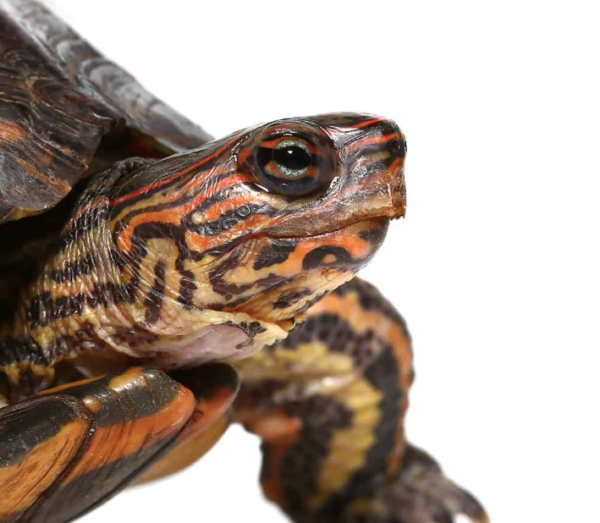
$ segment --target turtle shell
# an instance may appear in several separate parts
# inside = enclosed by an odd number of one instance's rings
[[[130,74],[104,57],[49,10],[32,0],[0,0],[0,223],[39,213],[53,207],[67,195],[78,180],[117,160],[133,156],[159,157],[199,146],[211,139],[209,134],[144,89]]]

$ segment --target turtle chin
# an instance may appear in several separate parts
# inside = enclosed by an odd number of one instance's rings
[[[222,307],[222,311],[242,313],[261,322],[276,324],[286,332],[292,329],[297,322],[302,321],[305,311],[318,300],[349,280],[370,261],[383,242],[388,229],[389,219],[385,217],[376,217],[362,220],[322,234],[302,238],[261,236],[238,245],[236,256],[238,264],[234,272],[223,273],[222,289],[231,288],[234,282],[238,290],[244,288],[244,279],[248,280],[248,287],[239,296]]]
[[[281,340],[304,318],[304,313],[316,302],[327,294],[348,281],[369,262],[384,240],[390,219],[383,217],[375,217],[361,220],[321,234],[296,238],[255,235],[241,242],[202,273],[205,279],[205,284],[197,287],[212,299],[199,303],[197,318],[192,310],[190,318],[180,311],[169,320],[165,316],[152,326],[159,338],[148,347],[147,362],[168,368],[189,367],[211,361],[235,360],[248,357],[261,348]]]

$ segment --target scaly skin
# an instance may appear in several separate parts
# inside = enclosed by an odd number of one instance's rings
[[[49,386],[59,363],[68,359],[78,371],[91,376],[141,363],[170,370],[216,360],[233,360],[247,357],[265,345],[283,339],[311,304],[349,279],[370,260],[385,236],[388,220],[404,215],[405,196],[403,170],[405,139],[394,122],[366,115],[339,114],[281,121],[248,129],[192,151],[157,161],[141,160],[124,162],[95,177],[74,207],[60,237],[41,260],[31,282],[9,294],[8,314],[0,328],[0,368],[8,378],[8,397],[19,398],[25,384],[24,394]],[[276,147],[286,147],[290,141],[306,149],[311,165],[297,178],[286,176],[273,160]]]
[[[266,497],[278,504],[296,523],[449,523],[460,513],[479,523],[487,522],[487,515],[477,500],[446,477],[434,459],[407,443],[404,428],[409,392],[414,377],[411,339],[403,320],[391,304],[371,285],[356,278],[332,292],[308,311],[306,321],[295,329],[288,338],[236,364],[244,385],[235,405],[237,420],[262,438],[264,456],[261,481]]]

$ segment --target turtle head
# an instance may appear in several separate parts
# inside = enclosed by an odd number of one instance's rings
[[[116,186],[112,197],[110,222],[116,248],[126,262],[137,265],[140,274],[150,274],[148,286],[153,283],[156,265],[160,264],[165,294],[180,306],[212,311],[215,317],[239,318],[277,325],[287,331],[315,300],[347,281],[372,258],[384,239],[390,219],[402,217],[405,211],[405,188],[403,170],[406,142],[397,125],[389,120],[364,114],[333,114],[312,117],[281,120],[244,130],[195,150],[161,160],[138,171]]]

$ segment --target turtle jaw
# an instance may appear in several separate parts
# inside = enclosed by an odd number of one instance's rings
[[[371,260],[385,239],[390,219],[380,216],[358,221],[329,232],[307,237],[278,237],[263,235],[245,241],[239,244],[229,259],[234,258],[237,264],[228,271],[222,273],[218,282],[213,279],[213,285],[221,289],[242,288],[247,289],[233,300],[210,307],[229,313],[242,313],[258,321],[277,324],[283,331],[289,331],[297,322],[302,320],[304,312],[323,296],[349,280]]]

